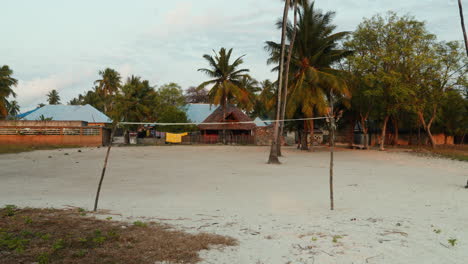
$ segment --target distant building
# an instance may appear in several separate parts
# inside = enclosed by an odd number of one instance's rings
[[[78,106],[80,105],[48,105],[17,116],[18,120],[12,120],[0,121],[0,144],[23,145],[46,145],[91,146],[99,146],[108,144],[110,139],[110,134],[109,129],[105,128],[105,125],[111,123],[111,119],[90,105]]]
[[[112,120],[107,116],[92,106],[88,104],[86,105],[47,105],[28,112],[27,113],[18,115],[18,118],[25,120],[35,120],[33,121],[41,120],[41,118],[50,119],[54,121],[84,121],[88,123],[88,126],[104,126],[108,124],[112,123]]]

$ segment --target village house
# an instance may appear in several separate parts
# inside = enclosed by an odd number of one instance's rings
[[[90,105],[48,105],[17,116],[22,120],[8,120],[0,121],[0,144],[31,145],[60,146],[58,145],[77,146],[98,146],[107,145],[110,140],[110,131],[105,126],[111,123],[111,119]]]

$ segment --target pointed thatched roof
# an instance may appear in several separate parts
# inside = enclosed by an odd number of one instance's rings
[[[246,114],[236,107],[232,105],[226,105],[226,119],[223,118],[223,110],[221,106],[217,108],[214,112],[205,119],[202,124],[198,125],[199,129],[204,130],[224,130],[222,129],[231,130],[251,130],[256,127],[255,123],[237,123],[240,122],[251,122],[252,120]],[[211,123],[219,123],[223,122],[229,123],[228,125],[214,124],[208,124]]]

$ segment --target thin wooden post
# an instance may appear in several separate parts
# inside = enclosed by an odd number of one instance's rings
[[[101,188],[105,174],[107,166],[107,164],[111,148],[114,135],[116,128],[114,125],[111,132],[109,145],[106,154],[104,164],[100,179],[95,199],[94,208],[94,213],[95,211],[96,213],[98,204],[100,193]]]
[[[330,170],[329,177],[330,199],[330,209],[334,211],[334,190],[333,186],[334,166],[334,159],[335,131],[335,122],[333,100],[333,95],[334,94],[330,93],[330,115],[329,113],[330,121],[329,119],[330,125],[331,134],[330,137]]]

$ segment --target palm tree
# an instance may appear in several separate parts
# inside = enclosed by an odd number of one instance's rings
[[[464,39],[465,45],[467,55],[468,57],[468,42],[467,35],[465,27],[463,11],[463,9],[462,5],[461,0],[458,0],[459,11],[460,15],[461,23]]]
[[[112,110],[112,96],[116,95],[121,85],[121,77],[119,73],[113,69],[107,68],[98,72],[102,79],[95,80],[95,84],[97,84],[97,88],[96,92],[104,99],[104,112],[106,113]]]
[[[19,113],[20,111],[20,107],[17,102],[18,101],[14,100],[10,102],[8,108],[8,115],[13,118],[16,119],[16,117]]]
[[[240,81],[240,85],[239,86],[245,89],[248,93],[249,98],[247,101],[247,105],[242,102],[235,102],[239,108],[244,110],[248,113],[251,114],[250,109],[255,110],[252,108],[255,108],[254,103],[257,100],[258,94],[261,90],[258,81],[251,77],[247,75],[243,77],[242,77]]]
[[[261,91],[259,95],[257,96],[255,105],[254,114],[255,117],[259,117],[271,119],[274,119],[274,108],[276,103],[277,97],[276,95],[277,93],[276,85],[267,79],[260,83]]]
[[[48,99],[47,100],[50,106],[51,105],[55,105],[60,104],[60,97],[57,91],[57,90],[53,89],[55,90],[51,90],[47,95]]]
[[[155,105],[156,92],[146,79],[142,81],[140,77],[131,75],[122,87],[121,92],[115,97],[116,107],[110,113],[114,120],[125,121],[143,122],[146,121],[155,121],[155,116],[152,112]]]
[[[321,115],[325,114],[329,106],[327,96],[332,90],[334,94],[341,94],[350,95],[343,78],[340,78],[343,73],[330,67],[350,54],[350,51],[337,49],[338,42],[346,36],[349,32],[343,32],[333,33],[336,27],[331,23],[334,13],[328,12],[324,14],[319,11],[314,10],[314,3],[304,0],[300,4],[295,42],[291,56],[291,80],[288,93],[286,114],[289,116],[294,116],[298,110],[306,117],[314,117],[316,113]],[[273,42],[267,42],[267,48],[271,53],[270,63],[276,62],[280,60],[278,49],[279,45]],[[287,31],[288,38],[294,36],[294,27],[289,25]],[[313,122],[312,119],[308,125],[307,125],[313,139]]]
[[[11,96],[16,98],[16,93],[14,92],[12,88],[16,86],[18,82],[15,78],[12,77],[13,73],[13,71],[6,65],[5,65],[0,68],[0,117],[1,119],[5,119],[8,115],[8,104],[9,104],[7,99]]]
[[[280,120],[281,114],[282,94],[283,82],[284,58],[286,46],[285,45],[287,29],[288,12],[290,5],[290,0],[285,0],[282,23],[282,33],[281,38],[279,63],[278,80],[278,88],[277,93],[278,101],[277,99],[276,120]],[[280,122],[276,121],[274,125],[274,129],[273,136],[268,163],[271,164],[280,164],[278,157],[278,150],[280,142],[279,141],[279,123]]]
[[[209,68],[202,68],[197,70],[204,73],[212,79],[203,83],[198,86],[198,89],[202,89],[209,85],[213,85],[208,94],[211,103],[217,105],[221,105],[223,112],[223,119],[226,119],[226,105],[235,102],[243,104],[248,111],[252,106],[248,90],[244,87],[243,87],[241,82],[243,78],[247,76],[248,69],[239,69],[239,67],[243,62],[243,56],[236,59],[231,63],[230,61],[232,52],[232,48],[227,51],[222,47],[218,53],[214,52],[214,57],[207,54],[203,55],[203,58],[209,63]],[[225,144],[225,130],[223,130],[223,141]]]
[[[282,94],[283,98],[282,99],[280,119],[285,120],[285,115],[287,100],[289,77],[291,58],[292,60],[293,49],[297,32],[297,25],[298,3],[301,0],[292,0],[291,5],[294,9],[293,29],[292,36],[288,37],[289,41],[289,45],[287,55],[287,59],[286,63],[285,68],[284,92]],[[280,123],[280,128],[278,137],[277,141],[280,142],[284,129],[284,121]],[[282,156],[281,149],[281,144],[278,144],[278,156]]]

